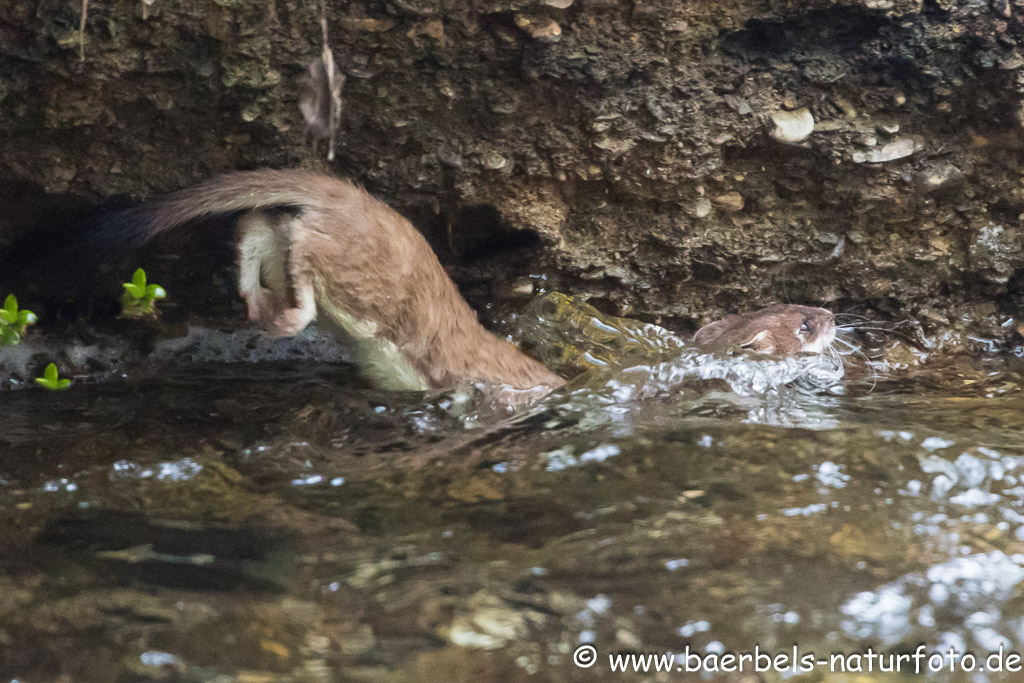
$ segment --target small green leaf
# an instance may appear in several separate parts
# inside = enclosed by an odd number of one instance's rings
[[[4,308],[8,311],[16,314],[18,309],[17,299],[14,294],[10,294],[6,297]]]
[[[132,298],[137,299],[142,299],[145,295],[145,287],[138,285],[134,283],[124,283],[124,287]]]
[[[18,332],[8,327],[0,328],[0,346],[15,346],[20,340],[20,336]]]
[[[18,322],[22,325],[31,325],[36,323],[38,319],[36,315],[32,311],[24,310],[19,312],[18,318]]]
[[[2,320],[3,324],[13,324],[17,322],[17,313],[13,313],[6,309],[0,309],[0,320]]]
[[[121,298],[122,307],[121,318],[143,318],[156,316],[157,312],[154,305],[154,300],[166,298],[166,291],[158,285],[146,283],[145,269],[139,268],[134,273],[132,282],[122,284],[125,290]]]
[[[72,383],[69,378],[60,379],[57,368],[54,363],[49,363],[45,370],[43,377],[35,378],[35,381],[41,386],[49,390],[64,390]]]

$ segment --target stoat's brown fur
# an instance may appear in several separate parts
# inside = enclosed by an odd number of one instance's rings
[[[565,382],[538,362],[484,329],[420,233],[398,213],[350,182],[299,170],[262,170],[229,174],[134,209],[116,222],[135,245],[163,232],[207,215],[246,211],[239,220],[239,292],[247,302],[249,317],[280,337],[296,335],[317,318],[327,318],[359,341],[363,370],[384,388],[419,389],[448,387],[465,380],[483,380],[519,389],[556,388]],[[295,214],[275,210],[282,207],[295,207]]]

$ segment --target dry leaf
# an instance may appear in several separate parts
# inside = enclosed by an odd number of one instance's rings
[[[310,131],[318,138],[329,140],[328,160],[333,160],[335,136],[340,124],[341,112],[341,90],[346,76],[338,72],[334,61],[333,54],[326,41],[326,22],[323,22],[324,39],[322,56],[309,65],[309,75],[300,98],[299,107]]]

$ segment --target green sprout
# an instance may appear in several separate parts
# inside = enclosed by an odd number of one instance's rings
[[[35,378],[35,381],[40,385],[49,390],[58,391],[67,389],[71,383],[71,379],[65,378],[63,379],[59,378],[58,370],[55,364],[51,362],[45,369],[43,377]]]
[[[147,285],[146,273],[142,268],[138,268],[134,274],[132,282],[123,284],[125,291],[121,297],[122,309],[122,316],[130,318],[139,318],[153,316],[157,313],[154,304],[155,300],[166,298],[166,291],[158,285],[154,284]]]
[[[17,345],[27,326],[37,322],[37,317],[33,312],[26,310],[19,310],[16,297],[11,293],[5,300],[4,307],[0,309],[0,347]]]

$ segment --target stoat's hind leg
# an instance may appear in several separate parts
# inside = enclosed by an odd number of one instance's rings
[[[301,217],[296,217],[285,223],[281,232],[288,241],[288,261],[286,266],[294,297],[294,307],[286,307],[275,316],[268,329],[275,338],[293,336],[300,332],[316,319],[317,313],[312,270],[305,256],[305,250],[296,243],[302,239]]]
[[[271,327],[276,319],[288,306],[289,295],[288,282],[289,238],[287,229],[278,218],[263,211],[252,211],[239,218],[238,226],[239,294],[246,300],[249,319],[265,327]]]

